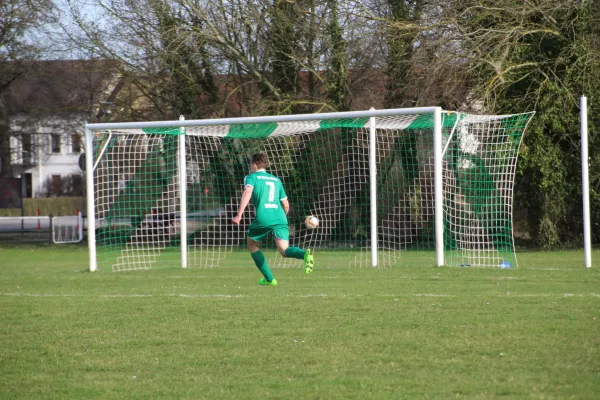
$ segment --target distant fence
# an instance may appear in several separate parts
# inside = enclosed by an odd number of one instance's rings
[[[40,215],[67,216],[71,216],[75,215],[77,210],[82,211],[83,201],[82,197],[57,197],[55,198],[29,198],[23,199],[23,215],[21,209],[15,208],[0,209],[0,216],[35,216]]]
[[[68,243],[80,243],[84,238],[85,222],[80,211],[77,215],[67,216],[53,216],[49,215],[29,216],[0,216],[0,242],[46,241],[57,244]]]

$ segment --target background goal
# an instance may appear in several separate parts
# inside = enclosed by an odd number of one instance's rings
[[[226,262],[231,251],[245,250],[245,234],[254,212],[251,206],[239,227],[230,222],[237,210],[244,176],[248,174],[250,155],[265,151],[270,161],[269,171],[281,178],[291,203],[289,219],[291,245],[315,249],[322,266],[348,265],[362,267],[401,265],[402,255],[407,252],[429,251],[435,265],[499,266],[505,260],[516,266],[512,227],[512,202],[514,177],[520,142],[532,113],[500,116],[477,116],[430,108],[361,111],[357,112],[209,120],[99,124],[86,124],[86,139],[92,155],[87,157],[88,223],[91,271],[101,268],[118,271],[162,267],[214,267]],[[269,264],[275,267],[298,267],[297,260],[283,259],[273,251]],[[307,230],[302,222],[307,214],[321,219],[317,230]],[[272,247],[273,240],[266,239],[265,248]]]

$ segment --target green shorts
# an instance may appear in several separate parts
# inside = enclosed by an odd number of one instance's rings
[[[269,226],[262,226],[256,225],[252,223],[249,228],[248,233],[248,237],[255,241],[259,242],[266,237],[269,233],[273,232],[275,236],[279,239],[284,240],[289,240],[289,229],[287,224],[281,224]]]

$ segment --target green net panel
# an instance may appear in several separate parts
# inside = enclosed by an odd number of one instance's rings
[[[250,205],[239,227],[230,222],[237,210],[251,154],[265,152],[270,162],[269,172],[281,178],[291,205],[289,216],[290,245],[314,249],[320,266],[371,267],[370,143],[369,118],[338,119],[333,120],[202,126],[171,129],[124,129],[94,132],[94,164],[93,175],[97,263],[99,268],[116,271],[181,266],[182,225],[186,228],[188,267],[211,267],[241,262],[231,252],[246,251],[246,230],[255,215]],[[512,191],[517,156],[521,138],[531,114],[507,116],[477,116],[444,112],[442,119],[442,158],[445,265],[497,266],[504,260],[516,265],[512,235]],[[380,117],[375,120],[378,267],[401,266],[403,258],[415,253],[430,255],[432,266],[435,260],[434,130],[432,114]],[[274,249],[273,237],[262,242],[271,267],[302,267],[298,260],[282,258]],[[303,225],[306,215],[316,215],[320,221],[320,227],[312,231]],[[186,195],[185,220],[182,224],[181,193]],[[180,165],[178,154],[185,151],[185,165]],[[186,179],[180,182],[182,168]]]

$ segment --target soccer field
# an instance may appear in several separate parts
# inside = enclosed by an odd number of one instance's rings
[[[333,268],[319,263],[319,252],[315,252],[316,272],[307,276],[300,267],[275,269],[278,287],[260,287],[256,280],[261,276],[247,253],[234,253],[228,266],[210,269],[162,269],[132,272],[87,272],[87,250],[83,247],[8,246],[0,248],[0,398],[114,399],[129,398],[259,399],[351,399],[450,398],[597,399],[600,392],[600,270],[583,268],[583,252],[519,253],[519,269],[435,268],[418,253],[405,255],[403,263],[388,269]]]

